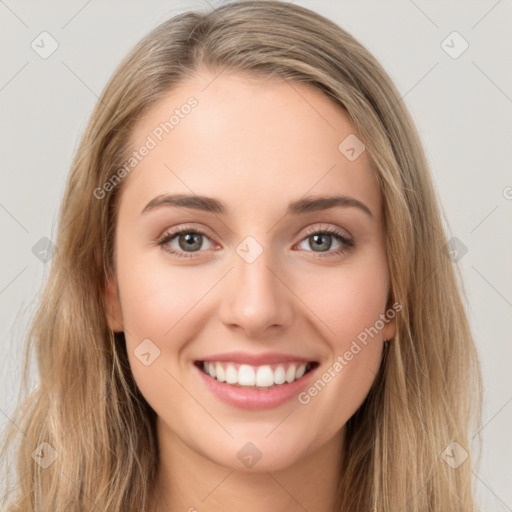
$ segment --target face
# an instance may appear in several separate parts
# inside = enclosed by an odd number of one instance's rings
[[[132,139],[134,151],[145,145],[149,151],[139,150],[140,160],[124,179],[118,209],[115,245],[116,273],[110,279],[107,296],[112,330],[124,330],[130,365],[139,389],[157,414],[159,435],[189,448],[205,459],[228,467],[249,470],[254,459],[256,470],[280,469],[320,451],[329,442],[342,435],[344,425],[366,398],[380,364],[384,339],[392,338],[395,329],[387,300],[390,288],[379,186],[366,151],[358,156],[357,131],[347,115],[324,95],[306,85],[265,80],[238,74],[215,76],[199,72],[160,101],[134,128]]]

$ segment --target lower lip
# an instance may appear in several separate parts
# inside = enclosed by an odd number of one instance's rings
[[[280,406],[299,394],[306,386],[315,372],[318,368],[318,366],[314,368],[300,378],[291,383],[283,384],[268,390],[260,389],[252,389],[228,384],[220,382],[205,373],[194,364],[194,368],[198,371],[205,383],[211,391],[223,401],[228,404],[241,409],[250,410],[260,410],[271,409]]]

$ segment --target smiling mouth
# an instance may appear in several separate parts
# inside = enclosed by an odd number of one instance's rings
[[[320,365],[317,361],[306,362],[289,362],[283,363],[262,365],[258,366],[220,361],[216,362],[196,361],[193,363],[204,373],[219,382],[238,387],[253,389],[267,390],[282,386],[285,386],[300,379],[314,369]]]

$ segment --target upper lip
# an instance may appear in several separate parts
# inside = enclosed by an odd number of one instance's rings
[[[315,362],[315,360],[311,358],[307,358],[296,355],[283,353],[271,352],[256,354],[237,351],[239,352],[226,352],[203,357],[200,361],[213,362],[232,362],[242,364],[246,364],[254,366],[258,366],[268,364],[275,364],[289,362]]]

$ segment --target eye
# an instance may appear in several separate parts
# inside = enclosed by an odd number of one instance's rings
[[[213,245],[207,234],[202,231],[195,228],[194,229],[184,226],[169,233],[165,233],[158,241],[158,245],[163,247],[167,252],[177,257],[194,257],[193,252],[200,252],[201,248],[204,248],[204,242],[208,243],[206,249],[210,249]]]
[[[298,246],[300,247],[303,244],[309,244],[314,250],[309,252],[316,252],[319,257],[327,257],[340,255],[355,245],[354,241],[349,238],[345,233],[332,227],[321,228],[313,228],[306,232],[306,236]],[[332,250],[333,241],[337,243],[338,247],[334,251]]]
[[[204,231],[187,226],[183,226],[170,232],[164,233],[157,242],[165,251],[178,258],[187,258],[195,257],[194,253],[201,252],[201,249],[211,249],[213,244],[210,238]],[[342,254],[355,245],[355,242],[340,230],[330,227],[321,228],[317,227],[306,231],[306,236],[297,246],[302,249],[301,245],[308,243],[313,250],[308,252],[314,252],[319,257],[328,257],[337,256]],[[338,247],[332,250],[333,241]]]

